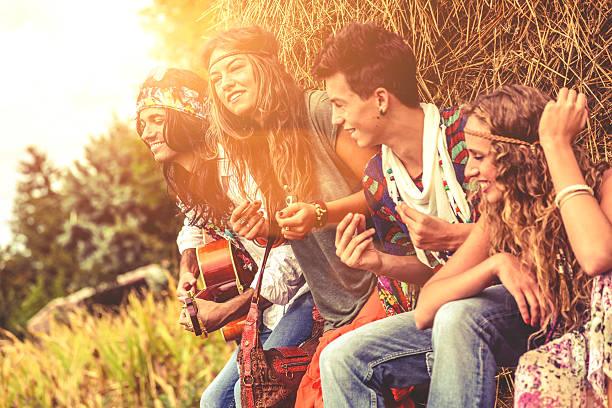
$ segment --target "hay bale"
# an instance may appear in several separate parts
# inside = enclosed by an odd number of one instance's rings
[[[467,102],[479,94],[508,83],[521,83],[537,87],[554,96],[562,86],[577,88],[587,95],[592,113],[588,124],[589,130],[581,140],[595,160],[612,159],[610,138],[612,134],[612,53],[611,1],[583,0],[568,2],[497,0],[449,0],[438,2],[415,0],[219,0],[205,14],[216,13],[220,27],[250,24],[257,24],[276,33],[281,44],[281,58],[304,87],[321,87],[310,76],[310,66],[324,39],[350,21],[371,21],[400,34],[413,49],[419,64],[419,87],[422,100],[445,106]]]

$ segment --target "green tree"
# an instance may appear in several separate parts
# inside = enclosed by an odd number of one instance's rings
[[[85,150],[85,160],[75,163],[74,169],[66,176],[63,192],[65,196],[64,203],[69,212],[64,231],[60,239],[66,250],[74,254],[83,273],[72,283],[75,288],[94,284],[111,279],[119,274],[149,263],[158,262],[163,259],[174,260],[177,252],[174,242],[179,226],[176,206],[168,193],[160,171],[147,148],[138,138],[134,129],[124,123],[116,122],[109,131],[108,135],[93,138]]]
[[[107,134],[90,140],[85,149],[84,160],[76,161],[70,169],[59,169],[52,165],[45,154],[32,147],[26,148],[27,157],[19,165],[20,179],[18,184],[11,227],[15,238],[13,246],[0,249],[0,326],[17,333],[28,319],[52,299],[87,286],[93,286],[143,265],[168,260],[176,265],[177,251],[174,241],[181,223],[174,201],[168,192],[160,170],[152,158],[149,149],[139,140],[134,129],[127,124],[116,121]]]
[[[1,254],[0,275],[3,298],[3,306],[0,321],[3,327],[9,327],[14,331],[51,299],[66,294],[67,283],[80,271],[72,253],[66,252],[57,239],[63,232],[68,215],[63,202],[64,197],[61,191],[62,180],[65,176],[64,171],[55,167],[49,160],[45,154],[34,147],[28,147],[26,151],[27,157],[19,163],[20,178],[14,203],[13,218],[10,225],[16,242],[10,247],[3,249]]]

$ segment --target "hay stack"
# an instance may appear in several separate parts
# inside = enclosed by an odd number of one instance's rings
[[[408,0],[217,0],[213,9],[224,27],[240,24],[257,24],[277,33],[282,47],[281,59],[304,87],[322,86],[313,82],[309,73],[312,62],[324,39],[350,21],[373,21],[379,25],[399,33],[412,46],[419,64],[419,85],[422,99],[443,106],[467,102],[477,95],[507,83],[521,83],[537,87],[555,96],[561,86],[577,88],[587,95],[592,113],[589,123],[590,130],[582,140],[594,158],[612,160],[610,137],[612,133],[612,20],[612,2],[608,0],[551,1],[539,0],[448,0],[444,1]]]

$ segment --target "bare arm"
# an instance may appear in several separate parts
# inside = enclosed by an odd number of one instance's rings
[[[563,221],[571,246],[578,261],[585,271],[592,276],[598,275],[612,269],[612,172],[607,170],[597,195],[600,200],[586,194],[577,195],[565,201],[560,210]],[[571,142],[585,125],[587,115],[585,95],[562,88],[556,101],[552,101],[547,105],[541,118],[539,130],[541,144],[543,148],[556,191],[560,191],[566,187],[577,184],[586,184],[571,146]]]
[[[188,291],[195,287],[196,283],[196,279],[199,275],[199,271],[196,254],[196,248],[188,248],[183,251],[179,266],[179,281],[177,285],[176,295],[180,299],[186,296]]]
[[[423,329],[432,326],[435,315],[440,307],[447,302],[468,297],[481,292],[494,278],[489,268],[483,267],[473,270],[472,269],[487,259],[489,246],[488,234],[482,222],[478,222],[465,242],[439,271],[425,284],[420,293],[415,311],[415,321],[418,328]]]
[[[431,327],[438,309],[444,304],[451,301],[466,298],[477,294],[483,290],[497,277],[514,298],[525,323],[535,326],[541,324],[545,312],[540,300],[539,288],[532,274],[525,270],[516,256],[503,252],[487,257],[489,246],[489,236],[484,224],[480,221],[466,241],[444,266],[424,287],[419,296],[415,313],[416,326],[420,329]]]
[[[282,230],[283,236],[287,239],[303,239],[313,228],[316,220],[315,205],[301,202],[291,205],[276,214],[276,219]],[[361,180],[366,166],[371,157],[377,152],[377,148],[360,148],[350,137],[346,131],[340,128],[336,141],[335,151],[357,177]],[[365,197],[361,190],[345,197],[325,203],[327,208],[327,223],[336,223],[341,221],[348,212],[355,213],[368,214],[368,209]]]
[[[247,313],[250,306],[251,299],[254,293],[253,289],[249,288],[241,294],[222,303],[218,303],[206,300],[199,299],[195,299],[198,309],[198,316],[202,322],[206,331],[211,332],[218,330],[230,322],[239,318]],[[189,323],[189,318],[183,309],[179,318],[179,323],[187,327]]]

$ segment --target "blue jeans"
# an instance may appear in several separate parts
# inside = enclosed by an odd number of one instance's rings
[[[342,336],[326,347],[320,357],[321,375],[324,404],[326,408],[343,407],[384,407],[382,390],[389,388],[400,388],[431,383],[427,408],[445,407],[495,407],[495,376],[498,365],[516,366],[519,356],[525,351],[527,339],[533,329],[523,322],[513,297],[503,286],[497,285],[486,289],[477,296],[447,303],[437,311],[433,329],[420,331],[416,328],[412,312],[396,315],[371,323]]]
[[[272,332],[262,324],[260,328],[260,339],[265,349],[277,347],[297,346],[310,337],[313,323],[312,314],[314,304],[311,293],[307,292],[293,302]],[[237,359],[238,349],[236,349],[224,367],[202,394],[200,408],[227,408],[240,407],[240,385]]]

